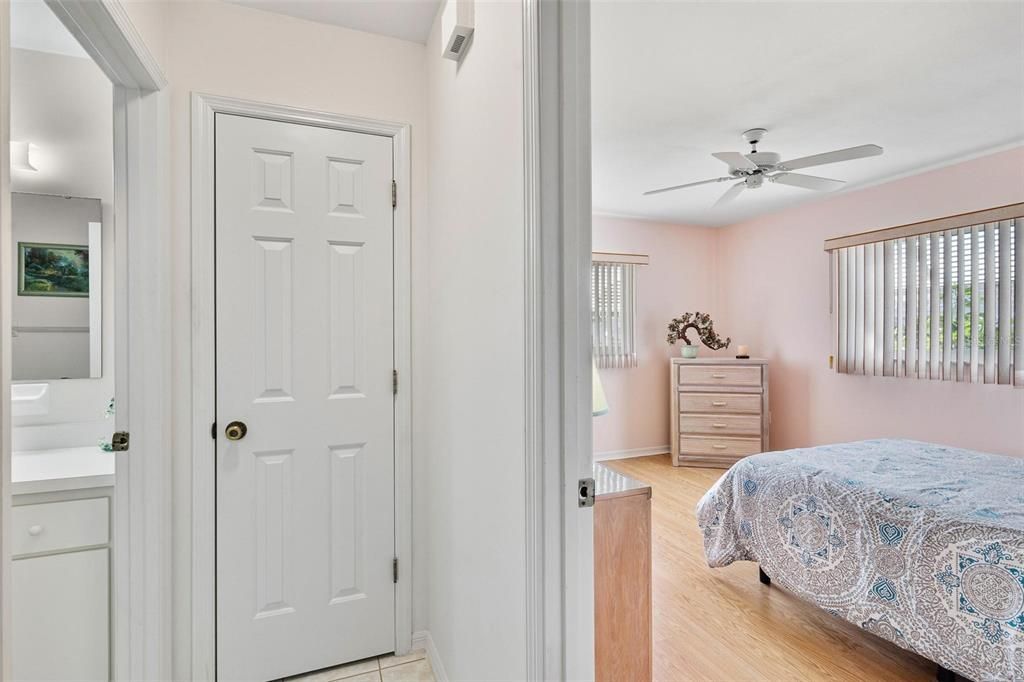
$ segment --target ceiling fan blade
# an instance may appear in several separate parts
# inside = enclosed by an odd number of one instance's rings
[[[711,155],[729,165],[731,169],[756,171],[759,167],[741,154],[737,152],[718,152]]]
[[[858,146],[809,156],[782,162],[777,166],[781,170],[795,170],[803,168],[880,155],[884,152],[882,147],[872,144]]]
[[[733,179],[732,177],[722,177],[718,178],[701,181],[668,187],[644,192],[643,196],[652,195],[676,190],[691,187],[707,184],[721,182]]]
[[[741,192],[747,187],[745,181],[736,184],[731,187],[715,202],[714,206],[722,205],[730,202],[736,199]]]
[[[844,185],[844,181],[802,174],[784,172],[769,177],[772,182],[803,188],[811,190],[824,191],[830,191],[838,189]]]

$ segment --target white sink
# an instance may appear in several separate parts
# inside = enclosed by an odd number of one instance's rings
[[[49,412],[49,383],[13,383],[11,386],[12,416],[27,416],[44,415]]]

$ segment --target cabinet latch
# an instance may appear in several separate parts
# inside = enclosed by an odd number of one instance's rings
[[[128,451],[129,447],[129,432],[125,431],[118,431],[113,434],[111,438],[111,444],[113,452],[119,452]]]

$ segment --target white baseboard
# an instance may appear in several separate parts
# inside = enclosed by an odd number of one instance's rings
[[[448,682],[448,677],[445,669],[429,631],[423,630],[412,633],[412,648],[417,649],[421,648],[425,650],[436,682]]]
[[[671,449],[669,445],[651,447],[627,450],[599,452],[594,454],[593,460],[597,462],[618,459],[624,459],[671,453]]]

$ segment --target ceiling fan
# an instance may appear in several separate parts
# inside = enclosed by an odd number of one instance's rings
[[[711,155],[729,165],[729,175],[717,178],[647,191],[644,196],[657,194],[706,184],[739,180],[715,202],[715,206],[731,202],[746,189],[759,189],[766,179],[771,182],[820,191],[829,191],[837,189],[843,185],[844,181],[791,172],[799,169],[879,155],[883,153],[883,148],[877,145],[869,144],[783,161],[778,153],[758,151],[757,146],[767,132],[764,128],[755,128],[742,133],[743,139],[751,145],[751,152],[745,155],[737,152],[719,152]]]

